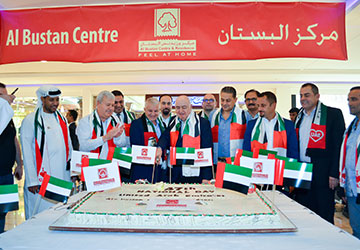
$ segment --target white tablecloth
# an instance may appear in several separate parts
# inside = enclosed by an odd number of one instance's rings
[[[0,235],[0,248],[5,250],[12,249],[44,249],[48,250],[67,249],[95,249],[99,250],[104,249],[142,249],[146,250],[153,249],[184,249],[189,250],[194,249],[198,250],[221,249],[232,250],[243,249],[254,250],[258,249],[281,250],[315,250],[319,249],[332,250],[351,250],[360,249],[360,241],[346,232],[322,219],[318,216],[302,206],[280,193],[275,192],[275,204],[298,228],[298,232],[292,233],[243,234],[176,234],[118,233],[51,231],[48,228],[54,221],[67,211],[57,205],[50,209],[39,214],[34,218],[27,221],[13,229]]]

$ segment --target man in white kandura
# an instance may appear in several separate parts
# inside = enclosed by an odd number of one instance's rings
[[[90,114],[81,119],[76,130],[80,145],[80,151],[100,153],[100,159],[107,159],[108,152],[110,147],[126,147],[126,141],[123,124],[116,115],[113,115],[114,109],[115,96],[110,91],[101,91],[96,99],[96,109]]]
[[[28,220],[33,214],[45,210],[54,205],[54,203],[44,198],[37,198],[39,194],[37,194],[45,173],[49,175],[63,180],[70,181],[70,172],[68,167],[69,156],[71,156],[72,146],[66,119],[60,113],[57,109],[59,105],[59,97],[61,93],[60,89],[54,86],[44,85],[37,90],[38,104],[36,110],[25,117],[22,123],[20,133],[21,142],[23,153],[23,160],[25,172],[24,198],[25,204],[25,216]],[[39,206],[35,213],[33,212],[37,202]]]

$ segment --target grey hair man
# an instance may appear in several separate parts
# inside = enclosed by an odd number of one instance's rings
[[[90,114],[81,119],[76,130],[80,145],[80,151],[100,153],[100,159],[106,159],[110,147],[123,147],[126,143],[124,132],[124,126],[117,116],[113,115],[115,98],[111,92],[107,91],[101,91],[96,98],[96,109]]]

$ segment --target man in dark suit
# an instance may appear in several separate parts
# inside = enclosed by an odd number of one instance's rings
[[[317,86],[311,83],[306,83],[301,86],[300,93],[300,99],[302,107],[295,122],[295,125],[299,140],[300,161],[313,163],[313,169],[311,190],[295,189],[295,200],[307,207],[323,218],[331,223],[334,223],[334,190],[339,182],[339,157],[342,138],[345,128],[344,119],[341,110],[326,106],[319,101],[320,95]]]
[[[165,151],[171,147],[191,147],[196,149],[203,148],[212,148],[212,135],[209,121],[199,116],[194,112],[192,111],[192,107],[189,98],[186,96],[179,96],[176,101],[175,107],[177,117],[173,120],[168,128],[164,132],[160,138],[158,143],[157,158],[158,162]],[[212,179],[212,166],[206,167],[202,167],[199,169],[184,165],[173,165],[170,178],[171,182],[176,183],[201,183],[204,181]]]
[[[78,112],[75,110],[69,110],[66,115],[66,118],[68,122],[69,126],[70,137],[71,139],[73,150],[79,150],[79,143],[78,138],[75,132],[77,127],[75,122],[76,122],[78,116]]]
[[[298,144],[294,127],[294,125],[290,120],[282,118],[276,111],[277,100],[276,95],[268,91],[260,94],[257,99],[258,110],[260,117],[254,120],[249,121],[245,132],[243,148],[245,150],[251,151],[255,148],[264,149],[275,151],[281,156],[298,159]]]
[[[160,123],[158,119],[159,113],[159,101],[154,98],[148,98],[145,103],[144,114],[140,118],[135,120],[131,123],[130,132],[130,145],[151,146],[157,146],[158,139],[161,135],[164,130],[164,128]],[[152,165],[147,165],[135,163],[132,163],[131,169],[130,180],[132,183],[139,179],[146,179],[150,182],[166,181],[159,178],[161,169],[160,165],[156,165],[154,170]]]

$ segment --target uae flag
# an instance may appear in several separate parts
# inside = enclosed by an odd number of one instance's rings
[[[269,150],[256,148],[253,151],[253,158],[268,158],[268,155],[271,154],[273,155],[277,155],[277,153],[278,152]]]
[[[229,189],[240,192],[244,194],[247,194],[251,182],[252,172],[253,171],[252,167],[246,167],[228,164],[222,163],[218,163],[217,168],[215,187]]]
[[[283,186],[292,186],[298,188],[310,189],[311,186],[312,174],[313,165],[311,163],[291,162],[289,161],[285,163],[283,182]]]
[[[19,208],[18,204],[19,200],[18,193],[18,185],[16,184],[12,184],[14,185],[0,185],[0,213],[6,213],[10,211],[18,210]]]
[[[42,196],[55,201],[66,203],[68,198],[70,195],[73,186],[72,182],[65,181],[45,174],[43,181],[40,188],[39,194]]]
[[[80,179],[81,181],[85,181],[84,177],[83,170],[84,167],[95,166],[105,164],[111,163],[111,160],[97,159],[82,158],[81,165],[81,175]]]
[[[253,153],[250,151],[243,150],[241,149],[237,149],[236,152],[233,162],[234,165],[240,165],[240,158],[243,157],[243,156],[252,158],[253,157]],[[229,163],[228,161],[227,163]]]
[[[117,162],[119,167],[120,167],[120,172],[121,176],[130,176],[131,165],[132,159],[132,149],[130,148],[117,148],[119,147],[115,148],[112,159],[113,162]]]
[[[170,150],[170,164],[173,165],[192,165],[194,164],[195,156],[195,148],[183,147],[171,147]]]

